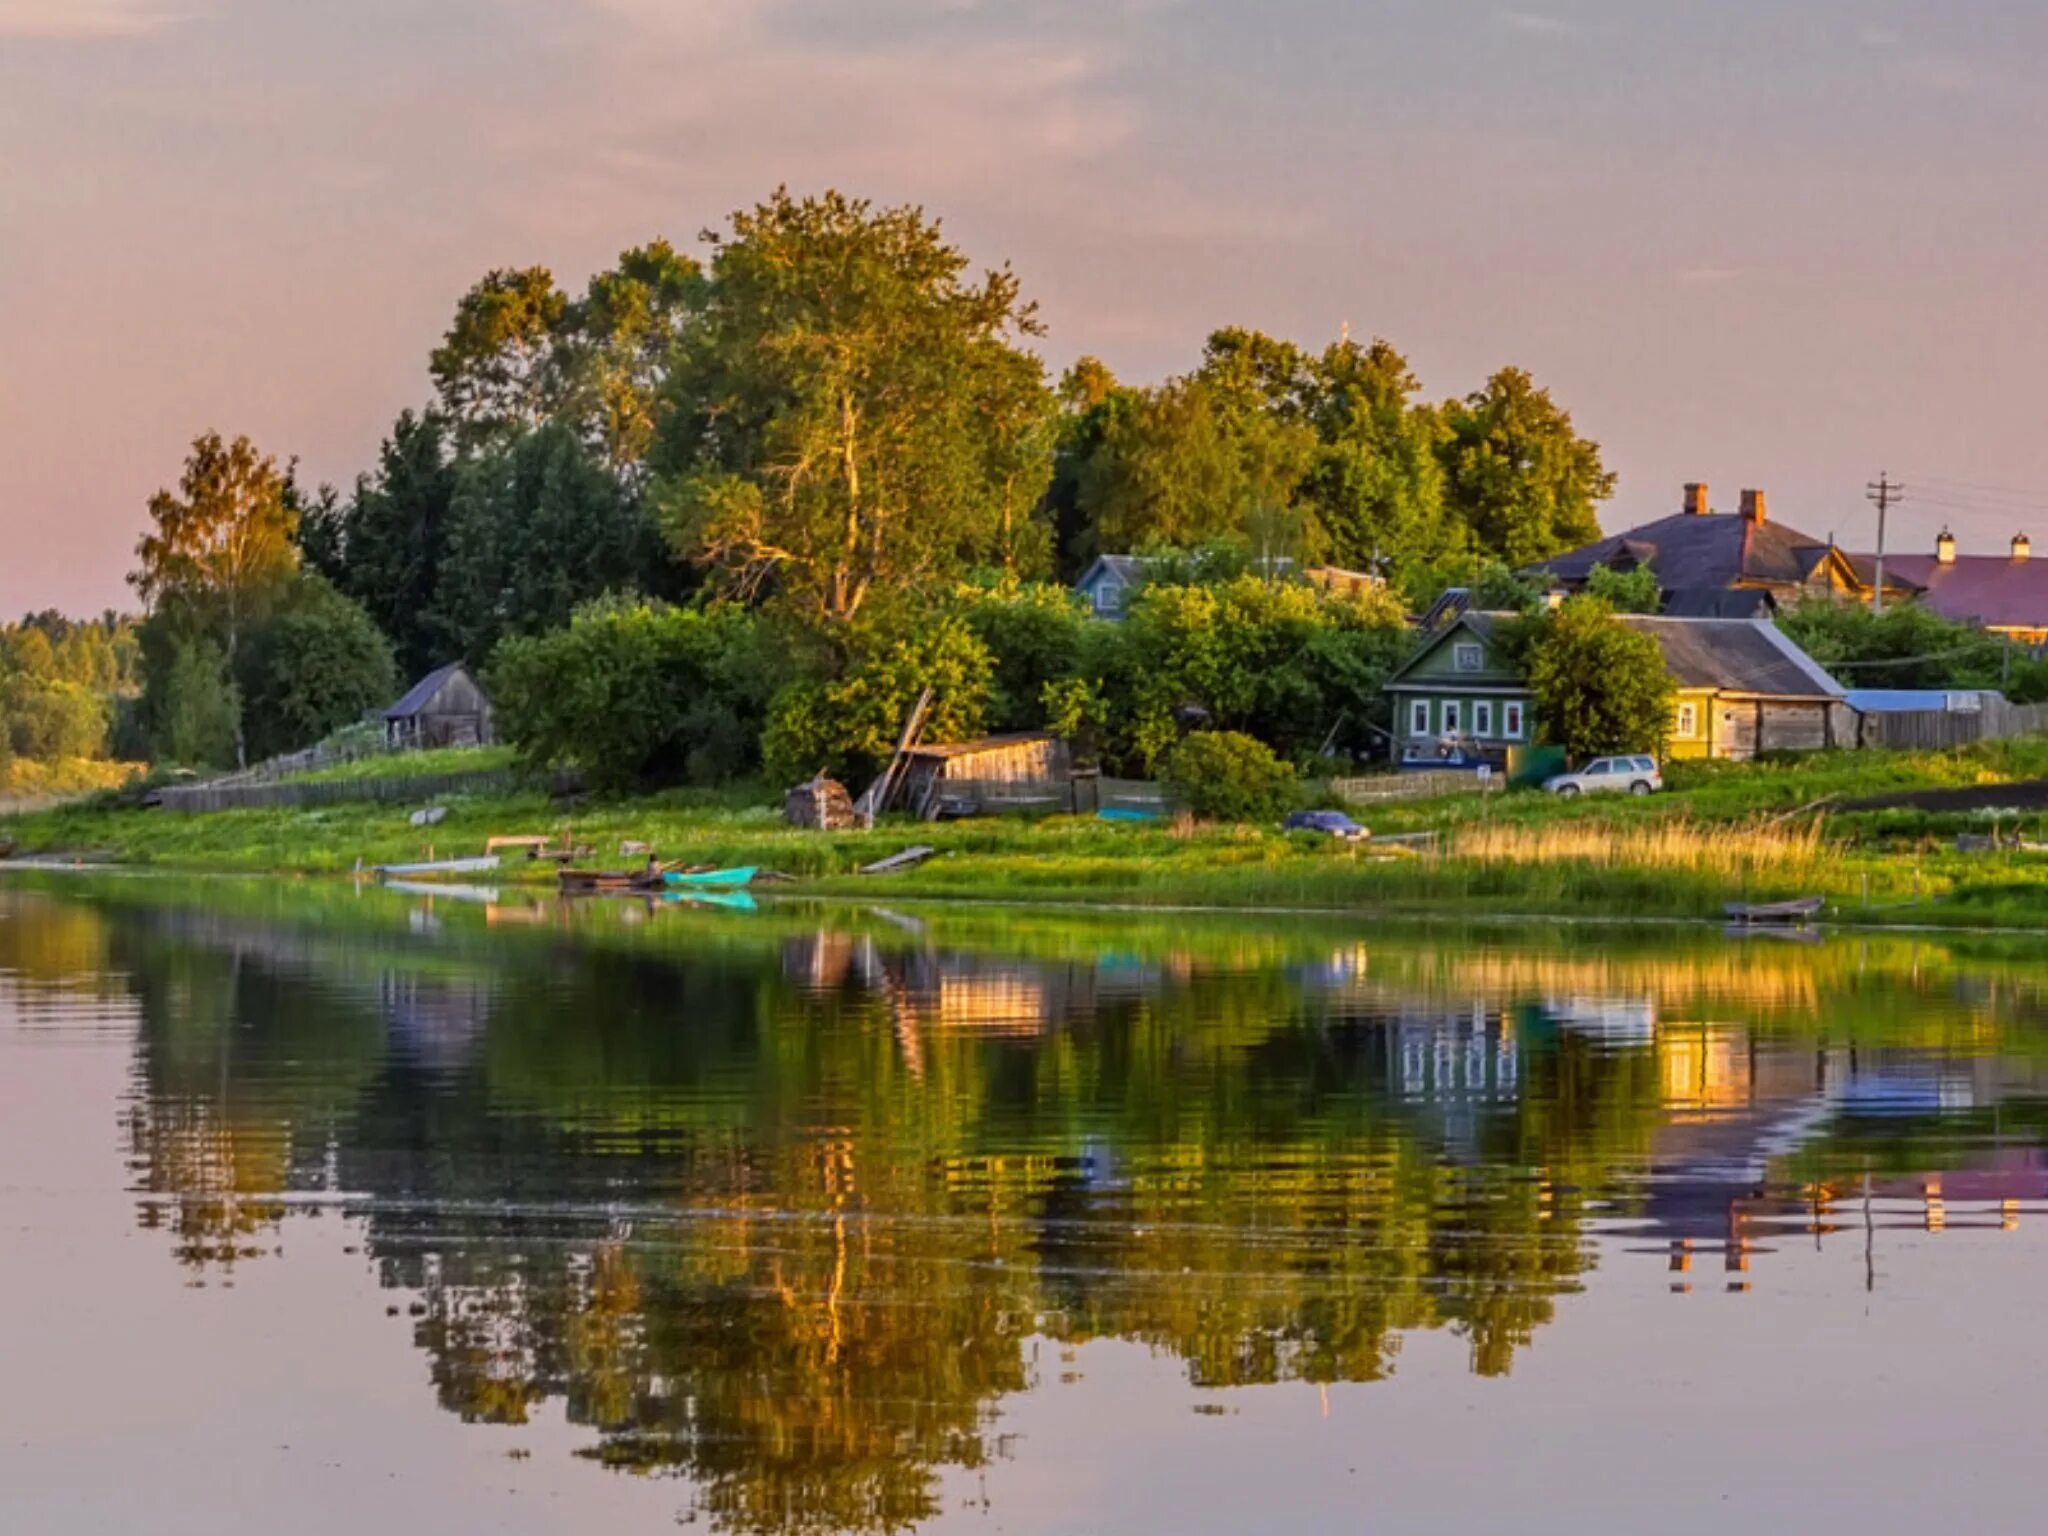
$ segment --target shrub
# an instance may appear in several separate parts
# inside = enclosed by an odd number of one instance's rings
[[[269,757],[317,742],[392,700],[397,681],[391,647],[364,609],[315,575],[299,579],[277,611],[252,636],[238,666],[247,749],[253,758]]]
[[[1584,596],[1570,599],[1559,610],[1536,623],[1528,652],[1529,685],[1546,738],[1577,759],[1611,753],[1660,751],[1669,730],[1676,687],[1654,639],[1623,626],[1601,600]]]
[[[824,676],[792,683],[777,694],[771,706],[762,746],[766,769],[775,782],[794,784],[822,772],[844,779],[873,774],[894,751],[906,717],[926,686],[933,690],[933,703],[922,738],[928,742],[970,738],[984,730],[993,688],[994,661],[988,649],[959,615],[923,612],[906,607],[868,609],[837,639],[836,654],[826,659]]]
[[[658,602],[606,599],[580,608],[567,628],[540,636],[507,638],[495,652],[490,670],[499,730],[531,771],[575,763],[600,790],[683,780],[703,784],[724,781],[753,767],[764,711],[766,669],[755,620],[740,611],[679,609]]]
[[[1237,732],[1198,732],[1183,739],[1168,755],[1162,781],[1185,810],[1202,819],[1244,823],[1272,821],[1285,814],[1295,800],[1296,782],[1292,768],[1256,739]]]

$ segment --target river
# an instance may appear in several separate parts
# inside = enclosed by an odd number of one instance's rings
[[[2040,1382],[2048,1378],[2048,948],[2007,938],[1843,934],[1808,943],[1703,930],[938,908],[551,901],[478,889],[440,898],[330,885],[113,877],[9,876],[0,900],[0,1530],[47,1535],[642,1531],[1036,1533],[1449,1532],[2016,1531],[2034,1523]]]

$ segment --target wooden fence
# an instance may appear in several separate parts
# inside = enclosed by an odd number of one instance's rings
[[[232,810],[301,808],[353,803],[425,803],[445,796],[508,793],[524,783],[511,769],[496,769],[425,775],[267,783],[209,784],[167,787],[157,793],[160,807],[173,813],[190,814]],[[578,792],[582,787],[580,775],[557,772],[548,788],[557,796]]]
[[[1356,806],[1429,798],[1456,793],[1494,793],[1506,788],[1507,776],[1497,771],[1482,778],[1474,771],[1422,771],[1418,772],[1332,780],[1329,786],[1331,793],[1348,804]]]
[[[1166,815],[1171,809],[1170,798],[1159,783],[1082,775],[1067,779],[1011,780],[946,779],[935,808],[949,815],[1044,814],[1093,815],[1107,809]]]
[[[1856,743],[1859,747],[1913,750],[1938,750],[2048,731],[2048,705],[2015,705],[1997,697],[1984,697],[1978,710],[1952,711],[1865,712],[1859,716]]]

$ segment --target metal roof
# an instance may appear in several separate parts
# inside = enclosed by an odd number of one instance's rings
[[[1620,615],[1621,623],[1656,640],[1667,666],[1680,687],[1786,698],[1843,698],[1844,688],[1768,620],[1700,619],[1642,615]]]
[[[464,663],[454,662],[445,665],[428,674],[412,686],[405,695],[381,714],[384,719],[410,718],[422,712],[446,683],[456,675],[465,671]]]

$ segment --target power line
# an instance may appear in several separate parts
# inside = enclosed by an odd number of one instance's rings
[[[1878,525],[1874,575],[1875,579],[1874,612],[1882,615],[1884,607],[1884,557],[1886,516],[1890,506],[1903,501],[1905,487],[1890,483],[1888,473],[1881,473],[1880,480],[1867,486],[1867,497],[1878,507]]]

